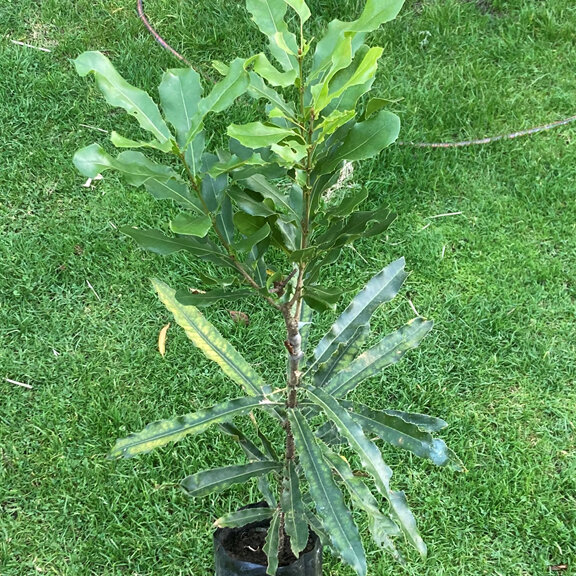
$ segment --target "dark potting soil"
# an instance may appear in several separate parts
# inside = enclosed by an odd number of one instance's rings
[[[227,530],[223,538],[222,543],[227,552],[237,560],[267,566],[267,557],[263,550],[267,533],[268,526],[257,525],[251,524],[241,528]],[[279,566],[286,566],[296,561],[297,559],[290,549],[289,537],[287,537],[284,548],[280,550],[279,559]],[[308,552],[314,547],[314,541],[310,535],[306,548],[301,554]]]

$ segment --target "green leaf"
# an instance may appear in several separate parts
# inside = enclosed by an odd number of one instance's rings
[[[136,118],[142,128],[152,133],[159,142],[163,143],[171,138],[170,130],[162,118],[156,104],[146,92],[132,86],[119,74],[106,56],[99,52],[89,51],[82,54],[73,61],[78,74],[83,77],[90,73],[94,74],[97,84],[109,105],[120,107]]]
[[[219,518],[215,521],[214,526],[220,528],[232,528],[241,527],[254,522],[262,522],[270,520],[275,512],[271,508],[263,507],[255,507],[231,512]]]
[[[184,148],[191,128],[193,118],[198,114],[199,104],[203,92],[199,74],[191,68],[184,69],[169,69],[164,74],[159,89],[160,101],[165,116],[175,129],[179,147]]]
[[[316,238],[316,245],[321,250],[339,249],[346,245],[351,243],[360,238],[367,238],[381,233],[386,230],[395,219],[396,215],[389,210],[387,206],[383,206],[373,211],[361,211],[353,212],[347,219],[334,219],[327,230]]]
[[[259,122],[254,122],[243,125],[233,124],[228,126],[227,133],[230,137],[234,138],[245,146],[255,149],[266,147],[277,143],[290,136],[295,136],[293,130]]]
[[[85,176],[93,178],[105,170],[112,169],[120,171],[128,184],[135,186],[145,185],[149,180],[166,180],[178,178],[177,174],[169,167],[158,164],[150,160],[140,152],[128,151],[120,153],[116,158],[111,156],[98,144],[93,144],[79,150],[74,154],[73,161],[77,169]]]
[[[412,413],[394,410],[384,410],[385,413],[389,415],[398,417],[408,423],[416,425],[420,430],[432,433],[443,429],[448,426],[447,422],[439,418],[417,413]]]
[[[271,201],[263,201],[261,198],[257,199],[252,196],[248,192],[237,187],[233,187],[228,190],[228,194],[239,208],[244,212],[252,216],[265,217],[275,216],[277,213]]]
[[[297,75],[297,69],[291,69],[285,72],[281,72],[272,65],[264,54],[258,54],[254,60],[254,71],[263,78],[271,85],[285,87],[293,85]]]
[[[405,352],[416,347],[432,328],[433,322],[417,317],[398,330],[386,336],[376,345],[359,356],[345,368],[333,377],[326,385],[326,390],[331,394],[338,397],[344,397],[362,381],[378,373],[384,368],[397,362],[401,359]]]
[[[299,321],[299,330],[301,338],[301,349],[303,353],[306,353],[307,348],[309,339],[310,331],[314,315],[314,310],[310,307],[304,302],[302,302]]]
[[[223,372],[235,382],[241,385],[248,395],[257,395],[266,383],[262,378],[239,353],[194,306],[184,306],[175,299],[175,291],[161,281],[153,279],[152,283],[160,299],[169,311],[173,314],[176,321],[185,331],[189,339],[203,352],[205,356],[219,365]]]
[[[279,560],[279,553],[280,531],[281,525],[280,521],[281,517],[280,510],[277,508],[274,512],[268,530],[263,550],[266,555],[268,563],[267,565],[266,574],[271,576],[275,576],[278,568]]]
[[[263,98],[267,100],[276,108],[280,110],[287,118],[295,118],[295,112],[291,104],[287,104],[285,101],[275,90],[268,86],[260,76],[254,72],[250,72],[250,83],[248,89],[248,94],[253,98],[258,99]]]
[[[159,150],[166,153],[172,150],[173,143],[171,140],[167,140],[161,144],[158,140],[153,140],[149,142],[132,140],[124,137],[115,131],[111,131],[110,140],[115,147],[120,148],[149,148]]]
[[[348,341],[340,343],[330,358],[325,362],[319,365],[314,374],[314,382],[316,386],[321,387],[325,385],[330,379],[344,367],[348,365],[359,353],[370,332],[369,325],[364,324],[359,326]]]
[[[282,509],[285,515],[285,522],[284,526],[286,533],[290,538],[291,549],[297,559],[302,551],[306,547],[309,535],[308,524],[305,518],[305,508],[302,499],[299,483],[299,477],[294,462],[290,460],[287,466],[287,473],[284,478],[283,489],[281,497]]]
[[[235,441],[239,443],[245,454],[250,461],[264,461],[269,459],[258,449],[253,442],[248,439],[232,422],[224,422],[219,425],[220,429],[226,434],[232,437]]]
[[[212,262],[218,265],[232,268],[236,270],[233,261],[214,244],[206,239],[201,239],[193,237],[170,237],[157,230],[144,230],[131,227],[122,227],[119,231],[133,238],[143,249],[162,255],[168,255],[183,250],[187,251],[204,260]]]
[[[348,66],[352,62],[351,51],[351,46],[343,58],[343,62],[334,62],[334,54],[333,57],[333,64],[330,73],[326,77],[323,83],[312,87],[312,93],[314,97],[314,108],[319,111],[324,110],[332,100],[340,97],[349,89],[355,86],[361,85],[369,87],[375,78],[377,67],[377,63],[383,52],[383,48],[377,47],[371,48],[366,52],[361,61],[346,81],[338,83],[337,87],[333,87],[331,81],[335,73]],[[341,46],[348,46],[347,42]]]
[[[344,22],[334,19],[328,26],[327,34],[317,43],[311,74],[314,77],[327,70],[333,53],[346,37],[352,39],[352,56],[358,47],[362,45],[365,34],[375,30],[384,23],[394,19],[402,7],[404,0],[367,0],[360,18],[351,22]]]
[[[329,155],[318,162],[315,168],[315,174],[322,174],[329,173],[338,168],[343,161],[355,161],[374,157],[397,139],[400,128],[400,120],[396,115],[388,111],[384,110],[362,122],[356,123],[351,129],[339,148],[334,153]]]
[[[406,277],[404,258],[400,258],[385,268],[371,279],[361,291],[355,296],[350,304],[333,325],[330,330],[322,339],[317,346],[314,352],[315,361],[314,367],[328,360],[336,350],[339,345],[348,341],[354,334],[359,326],[368,324],[373,313],[380,305],[394,298],[400,289]]]
[[[269,400],[262,396],[251,396],[228,401],[207,409],[193,413],[165,420],[154,422],[148,425],[140,432],[131,434],[125,438],[118,440],[110,453],[110,458],[130,458],[139,454],[148,452],[171,442],[176,442],[188,435],[202,433],[210,426],[233,419],[234,417],[243,415],[264,404],[268,404]]]
[[[317,311],[333,310],[338,302],[343,292],[340,288],[329,288],[316,285],[309,285],[304,287],[303,299],[312,308]]]
[[[320,449],[305,417],[299,410],[287,409],[288,415],[295,441],[300,463],[307,479],[309,486],[309,492],[313,500],[324,531],[329,538],[334,552],[353,568],[359,576],[365,576],[367,568],[365,555],[358,530],[344,501],[343,496],[335,482],[330,468],[324,460]]]
[[[342,405],[348,409],[354,420],[358,422],[367,433],[377,436],[392,445],[411,452],[419,457],[428,459],[437,466],[444,466],[450,461],[450,454],[446,445],[443,440],[434,438],[427,432],[421,430],[415,425],[408,422],[397,416],[389,414],[385,411],[374,410],[364,405],[350,402],[342,401]]]
[[[212,221],[209,216],[205,215],[197,216],[186,213],[180,213],[171,221],[170,225],[171,231],[177,234],[194,236],[202,238],[205,237],[212,226]]]
[[[289,197],[261,174],[255,174],[243,180],[244,185],[249,189],[262,195],[263,197],[271,200],[278,211],[286,213],[297,220],[298,216],[294,211],[291,205]]]
[[[324,455],[328,462],[336,471],[343,481],[350,495],[355,506],[365,512],[368,517],[368,524],[373,540],[379,545],[389,550],[396,560],[401,560],[401,556],[390,538],[400,534],[400,530],[391,518],[381,512],[377,501],[367,486],[359,477],[355,476],[344,458],[325,448]]]
[[[303,0],[284,0],[298,15],[300,19],[302,24],[306,22],[310,17],[311,13],[305,1]]]
[[[374,478],[376,487],[380,493],[388,499],[394,516],[404,534],[422,555],[426,555],[426,547],[417,530],[414,518],[407,505],[402,493],[393,492],[390,488],[389,483],[393,472],[385,463],[379,450],[375,444],[365,436],[361,428],[343,406],[333,396],[321,389],[312,387],[306,387],[309,399],[322,409],[325,414],[336,426],[341,435],[347,439],[351,447],[357,452],[364,468]]]
[[[284,20],[287,8],[286,4],[284,0],[246,0],[246,9],[251,13],[252,19],[258,27],[262,33],[268,37],[270,51],[285,71],[294,69],[298,69],[298,62],[295,55],[298,51],[298,44],[296,38],[293,33],[289,32],[286,22]]]
[[[235,243],[232,247],[237,251],[243,253],[248,252],[257,244],[267,238],[270,234],[271,230],[269,225],[266,222],[261,228],[254,233]]]
[[[189,476],[182,480],[181,486],[186,493],[192,497],[202,497],[214,492],[219,492],[229,488],[234,484],[243,483],[252,478],[265,475],[275,470],[278,471],[282,469],[282,464],[278,462],[264,461],[257,461],[246,464],[230,466],[203,471]]]
[[[218,113],[224,111],[230,106],[242,95],[247,91],[249,83],[249,76],[245,69],[246,60],[237,57],[228,67],[226,76],[216,84],[208,95],[200,100],[196,114],[190,120],[190,126],[186,140],[186,146],[191,142],[202,129],[205,117],[210,113]]]
[[[360,204],[366,200],[369,194],[367,189],[364,188],[356,192],[347,193],[341,203],[337,206],[331,206],[326,211],[326,215],[328,219],[337,218],[345,218],[355,211]]]

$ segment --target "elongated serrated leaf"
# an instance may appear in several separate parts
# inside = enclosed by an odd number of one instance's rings
[[[422,431],[433,433],[443,429],[448,426],[447,422],[440,418],[418,413],[406,412],[395,410],[383,410],[387,415],[399,417],[406,422],[417,426]]]
[[[198,216],[187,213],[180,213],[171,221],[170,225],[171,231],[177,234],[199,237],[201,238],[205,237],[212,226],[212,221],[208,215],[202,215]]]
[[[305,518],[305,510],[300,489],[299,479],[297,471],[293,461],[289,461],[287,467],[287,474],[284,480],[283,489],[281,498],[282,508],[285,516],[284,521],[284,526],[286,533],[290,538],[290,544],[293,553],[297,559],[300,553],[307,545],[309,533],[308,528],[308,524]]]
[[[361,428],[343,406],[332,396],[322,389],[306,386],[307,394],[310,400],[319,406],[329,419],[333,421],[342,436],[346,438],[351,446],[359,456],[365,470],[374,478],[375,484],[379,492],[388,499],[394,517],[403,533],[423,556],[426,552],[426,548],[417,530],[414,518],[406,503],[402,493],[394,492],[390,489],[389,482],[392,476],[392,471],[385,463],[377,446],[365,436]]]
[[[336,426],[340,434],[347,439],[352,448],[357,452],[365,469],[373,476],[380,491],[386,496],[388,484],[393,472],[384,462],[380,451],[376,445],[366,437],[360,426],[337,400],[322,389],[310,386],[306,386],[308,398],[321,409]]]
[[[230,301],[251,296],[255,293],[249,289],[229,290],[223,288],[219,288],[202,293],[193,293],[188,290],[178,290],[175,295],[177,301],[186,306],[192,305],[198,307],[204,307],[209,306],[223,300]]]
[[[317,174],[330,173],[337,168],[345,161],[355,161],[374,157],[396,140],[400,129],[400,120],[394,113],[383,110],[363,122],[358,122],[353,126],[340,146],[335,151],[318,162],[315,168]]]
[[[189,476],[181,481],[181,486],[186,493],[192,497],[200,497],[205,496],[213,492],[219,492],[228,488],[235,484],[242,483],[252,478],[268,474],[269,472],[281,470],[282,464],[278,462],[264,461],[257,461],[246,464],[230,466],[203,471]]]
[[[77,72],[81,77],[93,73],[97,83],[106,100],[110,105],[123,108],[130,114],[136,118],[142,128],[152,133],[157,140],[162,143],[170,139],[172,134],[163,119],[156,104],[146,92],[131,85],[118,73],[108,58],[99,52],[89,51],[82,54],[73,61]]]
[[[233,423],[230,422],[220,423],[219,427],[222,431],[232,437],[242,448],[245,454],[250,461],[264,461],[268,459],[255,445],[252,441],[247,438]]]
[[[384,411],[374,410],[362,404],[355,404],[343,401],[343,405],[348,408],[354,420],[358,422],[367,433],[372,434],[393,445],[411,452],[419,457],[428,459],[433,463],[439,466],[446,465],[450,458],[447,447],[443,440],[434,438],[427,432],[421,430],[415,425],[407,422],[400,417],[391,415]]]
[[[350,304],[333,325],[328,333],[321,339],[314,352],[315,362],[311,369],[328,360],[336,350],[340,343],[347,342],[361,325],[369,324],[370,319],[375,310],[383,303],[391,300],[399,291],[406,277],[404,269],[405,263],[404,258],[400,258],[389,265],[373,277],[359,293],[355,296]]]
[[[169,69],[164,74],[159,89],[160,101],[165,116],[175,129],[178,143],[180,147],[184,147],[194,118],[198,113],[200,100],[203,92],[199,74],[191,68],[184,69]]]
[[[318,366],[314,376],[314,382],[316,386],[320,387],[326,384],[332,377],[336,373],[351,362],[359,353],[368,336],[370,330],[368,324],[364,324],[359,326],[350,339],[346,342],[341,342],[332,355],[327,361]]]
[[[399,361],[406,351],[415,348],[431,329],[433,323],[420,318],[415,318],[400,329],[386,336],[376,345],[359,356],[345,368],[333,377],[326,385],[326,390],[331,394],[338,397],[344,397],[360,383],[367,378],[378,373],[384,368]]]
[[[290,129],[284,128],[269,124],[265,124],[261,122],[254,122],[242,125],[232,124],[228,126],[227,132],[230,137],[235,139],[245,146],[255,149],[266,147],[275,144],[288,137],[294,136],[294,132]]]
[[[425,558],[427,554],[427,548],[418,531],[415,519],[409,507],[404,493],[400,491],[390,491],[387,497],[393,513],[399,526],[407,539],[416,549],[420,553],[421,557]]]
[[[214,522],[214,526],[220,528],[233,528],[245,526],[247,524],[255,522],[263,522],[271,519],[274,513],[274,509],[263,507],[255,507],[231,512],[219,518]]]
[[[365,576],[367,568],[365,555],[357,528],[345,503],[341,492],[334,480],[330,468],[324,460],[320,449],[305,417],[301,412],[288,409],[288,416],[295,441],[301,465],[309,485],[309,492],[314,502],[318,516],[321,520],[323,531],[330,538],[331,546],[336,554],[354,569],[359,576]]]
[[[212,425],[231,420],[236,416],[243,415],[269,401],[262,396],[251,396],[228,401],[204,410],[170,419],[154,422],[148,425],[140,432],[131,434],[125,438],[118,440],[110,453],[111,458],[129,458],[141,453],[145,453],[172,442],[176,442],[188,435],[202,433]]]
[[[383,513],[380,509],[378,503],[370,490],[363,481],[362,479],[354,475],[348,464],[344,459],[327,448],[323,450],[328,462],[336,471],[342,479],[346,488],[349,493],[356,508],[363,510],[368,515],[368,525],[373,539],[376,543],[389,551],[396,560],[400,560],[401,556],[390,537],[401,535],[400,529],[391,518]]]
[[[284,0],[247,0],[246,7],[260,31],[268,37],[270,51],[285,71],[298,68],[298,62],[296,56],[298,49],[298,44],[296,38],[293,33],[289,32],[287,25],[284,19],[287,10],[287,6]]]
[[[281,517],[280,510],[276,509],[271,519],[264,545],[263,550],[267,558],[267,565],[266,574],[270,576],[275,576],[279,565],[279,547],[280,539]]]
[[[159,181],[173,179],[177,179],[178,175],[169,167],[158,164],[149,159],[140,152],[128,151],[121,153],[115,158],[110,155],[98,144],[93,144],[79,150],[74,154],[73,161],[77,169],[85,176],[93,178],[106,170],[113,169],[121,172],[127,183],[134,186],[144,185],[151,180]]]
[[[240,354],[194,306],[185,306],[179,303],[175,297],[175,291],[159,280],[153,279],[152,283],[160,299],[169,311],[173,314],[176,321],[185,331],[189,339],[211,360],[217,363],[225,374],[235,382],[241,385],[249,395],[258,395],[262,387],[266,385],[264,380]]]
[[[228,267],[236,270],[234,263],[220,248],[207,239],[202,239],[188,236],[186,237],[170,237],[157,230],[145,230],[129,227],[122,227],[119,231],[133,238],[142,248],[160,255],[168,255],[183,250],[187,251],[204,260],[212,262],[221,266]]]

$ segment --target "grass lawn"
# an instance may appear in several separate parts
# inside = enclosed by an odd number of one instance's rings
[[[156,43],[137,17],[134,0],[2,0],[0,12],[0,575],[112,576],[210,575],[212,520],[258,495],[255,488],[230,490],[222,497],[188,500],[176,486],[185,474],[237,458],[236,447],[215,432],[130,461],[110,462],[104,457],[115,439],[154,420],[194,410],[238,393],[175,327],[169,330],[167,355],[163,359],[155,348],[159,329],[171,319],[153,294],[147,279],[156,275],[174,286],[201,286],[197,264],[179,256],[163,259],[142,251],[116,229],[125,224],[152,225],[165,221],[173,209],[148,197],[144,191],[122,187],[112,174],[88,189],[70,161],[76,148],[107,138],[100,130],[132,129],[127,117],[109,109],[90,80],[77,78],[70,60],[86,49],[102,49],[129,81],[154,93],[163,69],[180,65]],[[411,318],[410,303],[437,324],[432,335],[400,364],[361,388],[356,397],[374,406],[432,413],[450,422],[444,437],[465,463],[468,472],[460,474],[390,451],[394,488],[405,490],[430,551],[426,562],[407,549],[408,565],[398,566],[382,552],[369,547],[369,575],[526,576],[576,573],[576,123],[537,135],[475,147],[433,150],[394,145],[376,161],[356,165],[356,180],[370,189],[373,200],[386,201],[400,215],[384,239],[359,241],[331,271],[330,282],[355,288],[393,259],[403,255],[411,272],[404,294],[379,314],[376,324],[384,330]],[[385,50],[376,87],[403,120],[402,141],[460,140],[515,131],[576,115],[576,4],[569,0],[408,0],[400,17],[375,35]],[[201,70],[208,71],[210,60],[247,56],[264,45],[239,0],[146,0],[147,14],[160,33]],[[283,370],[282,344],[275,335],[281,324],[259,301],[236,304],[252,321],[248,327],[233,323],[226,310],[208,309],[209,318],[273,382]],[[361,0],[311,0],[316,26],[358,15]],[[326,575],[351,576],[352,571],[327,558]],[[46,48],[48,53],[12,43],[11,39]]]

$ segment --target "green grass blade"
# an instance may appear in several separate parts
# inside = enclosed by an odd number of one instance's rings
[[[326,385],[326,390],[331,394],[338,397],[344,397],[360,383],[367,378],[379,373],[382,369],[399,361],[407,351],[416,347],[432,328],[433,322],[417,317],[398,330],[386,336],[377,345],[360,355],[345,368],[333,377]]]
[[[131,434],[125,438],[118,440],[110,453],[110,458],[129,458],[139,454],[148,452],[172,442],[176,442],[188,435],[202,433],[210,426],[228,421],[237,416],[246,414],[251,410],[269,402],[262,396],[250,396],[227,401],[213,407],[193,413],[169,419],[154,422],[148,425],[140,432]]]
[[[93,72],[97,83],[106,100],[110,105],[123,108],[130,114],[136,118],[142,128],[150,132],[162,143],[171,138],[170,130],[164,121],[157,106],[152,99],[146,92],[131,85],[118,73],[108,58],[99,52],[89,51],[82,54],[73,61],[79,76],[85,76]]]
[[[274,513],[273,509],[265,507],[255,507],[231,512],[219,518],[214,522],[214,526],[220,528],[232,528],[241,527],[253,522],[260,522],[270,520]]]
[[[367,568],[365,555],[358,530],[346,505],[343,496],[334,479],[330,468],[324,460],[320,449],[305,417],[302,413],[289,409],[288,414],[293,432],[300,463],[303,469],[309,485],[309,492],[315,504],[318,517],[321,520],[323,531],[330,539],[331,546],[336,554],[354,569],[359,576],[365,576]]]
[[[389,265],[371,279],[366,285],[354,298],[350,304],[333,325],[330,330],[322,339],[317,346],[314,352],[315,361],[311,369],[328,360],[336,350],[340,343],[347,342],[352,336],[359,326],[368,324],[373,313],[382,303],[389,301],[398,293],[406,277],[404,269],[405,263],[404,259],[400,258]]]
[[[295,466],[293,462],[289,460],[287,474],[284,483],[281,499],[282,505],[282,509],[285,515],[285,530],[290,539],[291,548],[294,555],[298,558],[301,551],[306,547],[309,535],[308,524],[305,518],[305,510],[300,489],[299,477]]]
[[[282,463],[271,461],[257,461],[246,464],[223,467],[199,472],[189,476],[182,480],[181,486],[187,494],[192,497],[202,497],[214,492],[219,492],[229,488],[232,485],[245,482],[251,478],[263,476],[275,470],[278,471],[282,469]]]
[[[232,380],[242,386],[248,395],[258,395],[262,387],[266,385],[265,381],[228,341],[224,339],[214,326],[206,319],[196,307],[183,305],[176,300],[174,290],[161,281],[154,279],[152,283],[160,299],[169,311],[173,314],[176,321],[185,331],[189,339],[211,360],[217,363],[225,374],[229,376]]]

